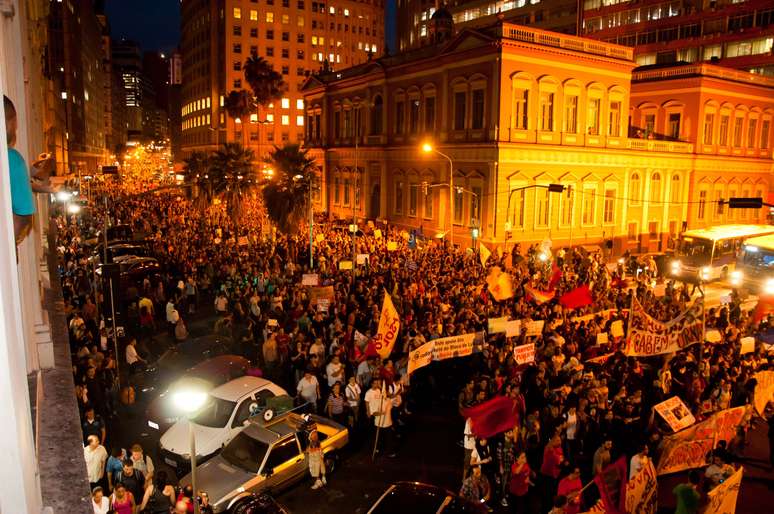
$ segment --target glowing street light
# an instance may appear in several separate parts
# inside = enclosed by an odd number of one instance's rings
[[[56,200],[62,202],[66,202],[70,199],[72,195],[70,192],[62,190],[63,191],[58,191],[55,195]]]
[[[436,149],[428,142],[424,142],[421,147],[422,152],[427,154],[431,153],[435,153],[443,157],[448,161],[450,166],[449,187],[449,240],[452,251],[454,250],[453,235],[454,228],[453,223],[454,201],[453,172],[453,163],[450,157]]]
[[[196,494],[196,454],[195,435],[193,425],[192,415],[200,410],[204,405],[208,398],[207,391],[209,384],[199,379],[190,379],[179,385],[172,394],[172,400],[174,405],[188,416],[191,470],[191,483],[192,489]],[[194,513],[199,514],[199,503],[194,498]]]
[[[67,206],[67,209],[68,213],[73,214],[78,214],[81,210],[81,206],[77,204],[71,204]]]

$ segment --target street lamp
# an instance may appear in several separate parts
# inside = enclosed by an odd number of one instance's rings
[[[313,269],[314,264],[313,255],[313,203],[312,192],[313,176],[311,173],[308,178],[309,210],[309,233],[310,273]],[[304,179],[303,174],[296,174],[293,178],[296,182]],[[273,170],[269,169],[270,170],[273,175]]]
[[[180,385],[172,394],[172,400],[174,405],[188,416],[191,471],[191,484],[194,495],[193,501],[195,514],[199,514],[199,505],[196,499],[197,492],[196,485],[196,454],[195,435],[193,425],[192,415],[200,410],[208,399],[207,388],[207,383],[199,379],[191,379]]]
[[[450,166],[449,187],[449,239],[452,250],[454,250],[453,233],[454,228],[453,225],[454,199],[453,174],[453,163],[450,157],[436,149],[429,143],[425,142],[421,148],[424,153],[435,153],[443,157],[448,161]]]

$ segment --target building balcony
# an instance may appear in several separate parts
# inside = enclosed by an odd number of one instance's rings
[[[503,24],[501,28],[501,35],[502,39],[508,39],[575,51],[631,61],[634,55],[634,49],[629,47],[553,32],[517,25]]]
[[[640,71],[636,71],[632,73],[632,83],[659,80],[665,80],[693,76],[702,76],[722,79],[769,87],[774,87],[774,77],[766,76],[714,65],[710,64],[689,64],[691,65],[678,66],[656,69]]]
[[[692,143],[677,141],[654,140],[634,138],[608,138],[607,148],[618,148],[636,150],[675,153],[692,153],[694,150],[694,146]]]

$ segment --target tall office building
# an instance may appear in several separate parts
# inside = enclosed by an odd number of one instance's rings
[[[329,1],[287,0],[186,0],[181,4],[182,27],[181,49],[182,59],[182,154],[197,150],[213,150],[225,142],[238,141],[253,148],[261,156],[276,144],[304,141],[304,112],[303,97],[299,90],[309,73],[326,66],[331,69],[345,68],[361,63],[384,52],[384,0],[333,0]],[[248,88],[242,67],[251,54],[263,57],[280,73],[287,84],[287,91],[281,99],[238,123],[225,113],[224,102],[229,92]]]
[[[771,0],[633,0],[629,1],[611,0],[585,0],[583,4],[583,31],[586,36],[610,42],[635,47],[635,61],[641,65],[664,64],[678,62],[707,62],[767,75],[774,75],[774,5]]]
[[[466,28],[482,27],[494,24],[500,18],[507,22],[527,26],[531,26],[568,34],[575,34],[578,23],[577,0],[452,0],[445,2],[438,0],[397,0],[397,48],[392,50],[404,51],[426,45],[430,42],[431,18],[441,6],[452,15],[454,31],[458,32]]]

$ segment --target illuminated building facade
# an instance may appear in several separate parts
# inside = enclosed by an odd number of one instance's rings
[[[477,227],[482,241],[496,245],[529,244],[549,238],[556,244],[598,244],[612,239],[615,251],[660,251],[684,228],[726,221],[763,221],[765,212],[732,214],[711,206],[719,190],[725,199],[733,193],[767,196],[772,171],[770,119],[774,110],[774,81],[757,75],[707,65],[637,71],[632,48],[505,23],[485,29],[467,29],[436,44],[345,70],[313,76],[305,86],[308,145],[312,146],[324,177],[318,208],[342,217],[380,218],[431,237],[448,231],[451,217],[456,241],[471,241],[472,229]],[[731,144],[718,145],[720,116],[727,111],[734,128],[741,117],[741,132]],[[426,140],[452,159],[454,194],[449,198],[449,161],[438,155],[423,155],[419,149]],[[562,193],[548,191],[548,184],[563,184]],[[703,135],[706,129],[713,134],[705,145]]]
[[[366,61],[384,51],[384,5],[382,0],[332,0],[328,1],[294,0],[186,0],[181,4],[182,27],[182,154],[197,150],[215,150],[221,143],[237,141],[249,146],[262,155],[275,145],[304,142],[304,105],[300,87],[310,72],[318,70],[325,65],[332,69],[349,67]],[[232,90],[248,89],[242,66],[252,54],[265,58],[283,78],[287,85],[287,91],[281,99],[251,115],[249,119],[237,121],[228,116],[224,108],[224,99]]]
[[[674,63],[682,61],[692,63],[707,62],[767,75],[774,75],[774,54],[771,47],[774,42],[774,4],[769,0],[583,0],[583,33],[589,37],[619,44],[635,47],[635,60],[641,65]]]

